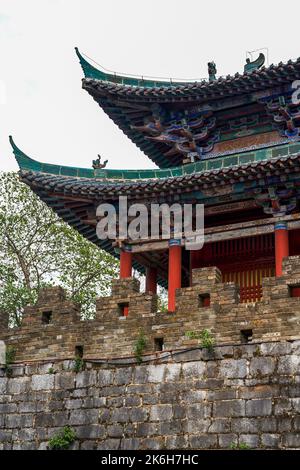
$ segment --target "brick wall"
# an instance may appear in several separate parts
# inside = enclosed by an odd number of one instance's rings
[[[113,281],[111,296],[98,299],[96,316],[94,320],[80,321],[80,307],[67,299],[63,290],[58,287],[43,290],[40,294],[37,305],[26,307],[21,328],[7,329],[7,316],[0,313],[0,339],[16,348],[16,361],[44,360],[74,358],[76,346],[82,346],[84,359],[101,358],[114,358],[133,355],[134,345],[142,329],[147,341],[145,353],[150,354],[156,349],[155,340],[162,337],[165,350],[183,349],[197,346],[198,341],[189,339],[186,335],[187,331],[200,331],[208,328],[215,337],[217,344],[236,344],[251,339],[253,342],[300,339],[300,297],[291,297],[291,286],[300,286],[300,256],[286,258],[283,265],[283,276],[278,278],[265,278],[263,282],[263,296],[261,301],[255,304],[239,304],[239,288],[233,283],[221,283],[221,272],[215,267],[193,270],[193,286],[176,290],[176,312],[172,314],[167,312],[161,313],[157,312],[157,296],[139,292],[139,282],[135,279],[120,279]],[[122,316],[122,307],[129,304],[129,316]],[[209,295],[209,306],[204,300]]]
[[[232,443],[246,443],[251,448],[300,448],[300,340],[216,347],[212,354],[198,348],[192,351],[175,353],[160,359],[160,363],[143,364],[139,366],[128,364],[118,368],[112,365],[101,366],[87,361],[86,370],[76,373],[72,370],[73,364],[70,360],[14,366],[10,379],[0,369],[0,449],[46,449],[50,438],[64,426],[69,425],[76,431],[77,437],[73,449],[184,449],[229,448]]]

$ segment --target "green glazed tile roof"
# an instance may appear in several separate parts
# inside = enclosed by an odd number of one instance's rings
[[[153,114],[153,109],[159,109],[159,117],[166,125],[174,119],[180,121],[185,114],[189,115],[195,108],[199,114],[204,116],[206,111],[210,110],[216,120],[216,128],[209,133],[205,139],[197,143],[199,155],[215,158],[214,149],[208,150],[213,143],[223,139],[222,123],[224,119],[224,113],[230,113],[233,100],[240,103],[246,112],[250,105],[262,99],[267,99],[279,90],[288,96],[293,92],[292,87],[293,81],[300,79],[300,58],[294,61],[289,61],[285,64],[281,63],[242,74],[229,75],[225,77],[219,77],[214,81],[203,80],[185,81],[144,80],[139,78],[107,73],[93,66],[76,48],[76,52],[79,58],[84,74],[82,86],[91,96],[126,136],[160,168],[168,169],[181,165],[185,159],[184,152],[170,141],[154,140],[140,128]],[[270,118],[266,129],[260,128],[260,132],[268,132],[272,130],[272,118]],[[170,148],[174,154],[169,155]]]
[[[203,80],[177,81],[152,80],[115,74],[107,73],[91,65],[83,56],[79,51],[77,47],[74,48],[78,57],[86,79],[90,79],[117,86],[118,94],[123,87],[125,93],[139,93],[144,88],[147,96],[152,91],[148,89],[165,89],[165,93],[174,94],[174,88],[179,88],[181,95],[184,91],[189,92],[189,90],[194,93],[198,89],[199,92],[201,88],[211,89],[217,88],[221,85],[226,87],[231,83],[235,88],[243,83],[248,91],[251,84],[254,83],[256,89],[258,84],[269,87],[271,83],[279,79],[280,82],[285,81],[292,81],[294,75],[299,77],[300,65],[300,57],[294,61],[290,60],[286,63],[281,62],[277,65],[272,64],[268,67],[263,66],[259,69],[250,72],[238,73],[224,77],[219,77],[213,81]],[[115,88],[110,88],[111,92]]]
[[[96,68],[89,63],[80,53],[77,47],[75,47],[75,50],[80,62],[83,71],[86,78],[89,78],[102,81],[107,82],[123,85],[135,86],[148,88],[155,87],[166,87],[182,85],[190,82],[183,82],[156,80],[152,80],[119,75],[107,73]]]
[[[71,167],[40,162],[29,157],[17,147],[11,136],[10,141],[15,157],[21,170],[28,170],[41,173],[47,173],[52,175],[69,176],[80,178],[86,178],[94,180],[113,180],[118,181],[150,180],[163,179],[224,169],[249,163],[253,163],[296,154],[300,152],[300,142],[268,147],[259,150],[243,152],[201,161],[181,166],[164,169],[140,169],[135,170],[113,169],[106,169],[96,170],[85,168]]]

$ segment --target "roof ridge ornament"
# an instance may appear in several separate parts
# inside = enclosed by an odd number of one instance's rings
[[[216,65],[214,61],[208,62],[208,68],[209,82],[216,81],[216,76],[217,70]]]
[[[265,61],[265,55],[262,53],[260,53],[257,59],[251,62],[249,57],[246,59],[246,63],[244,67],[244,73],[248,72],[252,72],[259,69],[264,65]]]
[[[98,154],[97,157],[98,157],[97,159],[92,161],[92,166],[94,170],[99,169],[104,169],[106,166],[108,162],[108,160],[105,160],[102,164],[101,162],[101,158],[102,158],[100,154]]]

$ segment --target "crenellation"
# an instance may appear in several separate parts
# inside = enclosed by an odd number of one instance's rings
[[[292,297],[291,286],[297,285],[300,268],[300,257],[285,258],[282,277],[263,279],[263,301],[249,304],[239,303],[239,287],[231,282],[222,284],[219,269],[212,267],[193,270],[193,286],[176,290],[176,312],[157,312],[157,294],[139,292],[139,281],[131,278],[113,280],[112,295],[99,298],[96,305],[96,315],[94,319],[81,321],[79,306],[67,299],[66,295],[62,289],[57,287],[44,289],[36,304],[25,308],[21,328],[1,329],[0,339],[15,347],[17,361],[58,358],[62,359],[75,357],[76,348],[82,347],[84,359],[99,357],[111,359],[134,355],[135,344],[142,330],[146,339],[145,354],[150,354],[162,348],[166,351],[198,346],[199,340],[190,338],[185,334],[189,331],[199,332],[206,329],[211,332],[217,344],[241,344],[246,342],[275,341],[286,339],[294,340],[300,338],[300,320],[299,297]]]

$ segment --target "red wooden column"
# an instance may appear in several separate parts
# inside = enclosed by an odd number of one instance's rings
[[[120,254],[120,278],[127,278],[132,276],[132,254],[130,250],[126,249],[121,249]]]
[[[169,252],[168,275],[168,309],[171,313],[175,311],[175,293],[176,289],[181,287],[181,268],[182,270],[181,261],[181,257],[182,251],[181,244],[180,240],[175,240],[173,239],[169,241]]]
[[[148,292],[155,294],[157,293],[157,269],[152,267],[147,267],[146,270],[146,287],[145,291]]]
[[[274,225],[275,233],[275,273],[277,277],[282,275],[282,262],[283,258],[289,256],[289,242],[287,224],[283,222],[279,222]]]

